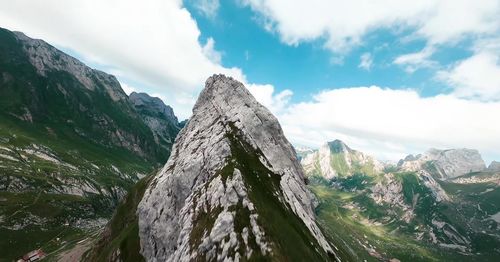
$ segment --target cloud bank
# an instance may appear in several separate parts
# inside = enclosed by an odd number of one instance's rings
[[[452,95],[440,95],[433,97],[421,97],[415,90],[395,90],[373,86],[368,87],[353,87],[329,90],[325,90],[315,95],[311,101],[277,106],[273,105],[269,107],[280,121],[288,138],[296,144],[316,147],[326,141],[341,139],[354,147],[370,153],[382,159],[397,160],[409,153],[420,153],[432,147],[443,148],[458,148],[465,147],[478,149],[485,155],[489,162],[493,156],[500,156],[500,122],[495,120],[500,110],[500,102],[483,103],[479,101],[462,99]],[[267,92],[267,97],[255,96],[261,101],[275,101],[281,94],[274,95]]]

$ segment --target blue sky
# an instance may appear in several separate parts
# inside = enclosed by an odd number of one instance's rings
[[[148,0],[144,1],[124,0],[76,0],[72,1],[48,0],[41,2],[19,0],[0,2],[0,27],[24,32],[29,36],[43,39],[92,66],[117,76],[125,92],[142,91],[159,97],[172,106],[180,119],[188,117],[206,78],[215,73],[224,73],[242,81],[257,99],[277,116],[287,136],[294,144],[315,147],[334,139],[342,139],[354,148],[365,151],[381,159],[397,160],[409,153],[419,153],[431,148],[477,148],[487,161],[500,160],[500,123],[493,120],[500,112],[500,0],[441,0],[404,1],[384,0],[375,1],[267,0]]]
[[[405,72],[403,68],[392,63],[395,58],[400,55],[420,51],[427,43],[421,39],[405,43],[400,39],[405,33],[387,29],[378,30],[367,35],[363,45],[355,48],[346,54],[334,54],[323,47],[323,39],[318,39],[295,45],[285,45],[276,34],[268,31],[260,25],[255,13],[248,7],[232,1],[225,1],[221,4],[215,17],[209,17],[194,6],[192,1],[187,1],[186,6],[197,22],[201,32],[200,42],[204,42],[210,37],[215,39],[217,49],[222,51],[222,64],[229,67],[236,66],[241,68],[245,73],[249,81],[256,83],[271,83],[279,90],[290,89],[296,94],[293,98],[295,102],[310,99],[311,95],[327,88],[334,88],[375,85],[396,88],[417,88],[423,96],[429,96],[446,91],[447,87],[441,83],[433,80],[434,69],[425,68],[409,74]],[[445,49],[433,56],[443,66],[448,65],[471,54],[467,47],[468,41],[463,41]],[[361,55],[367,52],[373,56],[373,66],[368,70],[359,67]]]

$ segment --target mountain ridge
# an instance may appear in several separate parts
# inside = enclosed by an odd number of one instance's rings
[[[175,137],[181,127],[173,113],[160,115],[160,109],[169,108],[155,98],[156,106],[144,105],[139,111],[122,89],[116,77],[91,68],[42,40],[32,39],[21,33],[0,28],[0,234],[10,237],[0,239],[0,249],[3,253],[0,262],[5,257],[9,262],[38,247],[43,247],[44,251],[49,252],[68,244],[67,241],[103,226],[111,216],[114,208],[136,181],[149,174],[168,158]],[[56,243],[53,239],[58,235],[62,240]]]
[[[222,75],[215,75],[209,78],[193,109],[193,115],[177,138],[173,149],[174,153],[160,173],[155,177],[138,207],[139,231],[141,242],[141,252],[147,260],[183,261],[196,258],[211,260],[237,260],[241,258],[282,259],[298,259],[307,257],[324,260],[334,253],[315,222],[313,210],[313,196],[305,186],[303,175],[291,144],[287,141],[275,117],[255,100],[242,84]],[[283,227],[289,236],[285,237],[276,227]],[[275,214],[274,218],[281,224],[274,222],[269,214]],[[293,245],[297,250],[290,249]]]

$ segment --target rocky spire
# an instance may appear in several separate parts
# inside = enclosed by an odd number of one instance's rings
[[[242,258],[252,258],[257,259],[266,257],[278,260],[300,259],[327,260],[334,258],[333,251],[315,222],[313,207],[314,197],[306,187],[303,173],[291,144],[287,141],[277,120],[266,108],[259,104],[241,83],[222,75],[215,75],[209,78],[194,107],[192,116],[177,138],[170,159],[151,183],[138,207],[139,229],[142,255],[149,261],[184,261],[200,259],[237,261]]]
[[[342,141],[337,139],[336,140],[323,144],[318,150],[306,155],[301,161],[302,164],[307,174],[314,174],[319,175],[327,179],[332,179],[336,177],[341,177],[350,176],[356,173],[363,173],[366,175],[371,175],[383,172],[383,164],[378,161],[374,158],[362,152],[352,149]]]

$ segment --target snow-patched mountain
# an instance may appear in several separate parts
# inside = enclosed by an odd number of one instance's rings
[[[416,156],[410,155],[404,159],[399,161],[398,166],[401,170],[408,171],[416,171],[424,169],[428,170],[441,179],[448,179],[464,175],[473,172],[477,172],[485,170],[486,168],[484,161],[478,151],[474,149],[449,149],[447,150],[431,149],[424,153]]]
[[[251,259],[294,260],[312,261],[333,259],[333,250],[316,223],[314,209],[315,198],[305,185],[305,177],[292,147],[285,137],[277,120],[266,108],[259,104],[241,83],[222,75],[215,75],[209,78],[194,107],[192,116],[177,137],[170,158],[164,167],[149,185],[138,207],[139,233],[142,254],[147,261],[234,261]]]
[[[322,145],[319,149],[304,156],[301,162],[307,174],[316,174],[322,176],[327,179],[331,179],[335,177],[341,177],[350,176],[357,172],[359,173],[374,174],[382,172],[384,165],[372,157],[362,152],[352,149],[340,140],[335,140]]]

